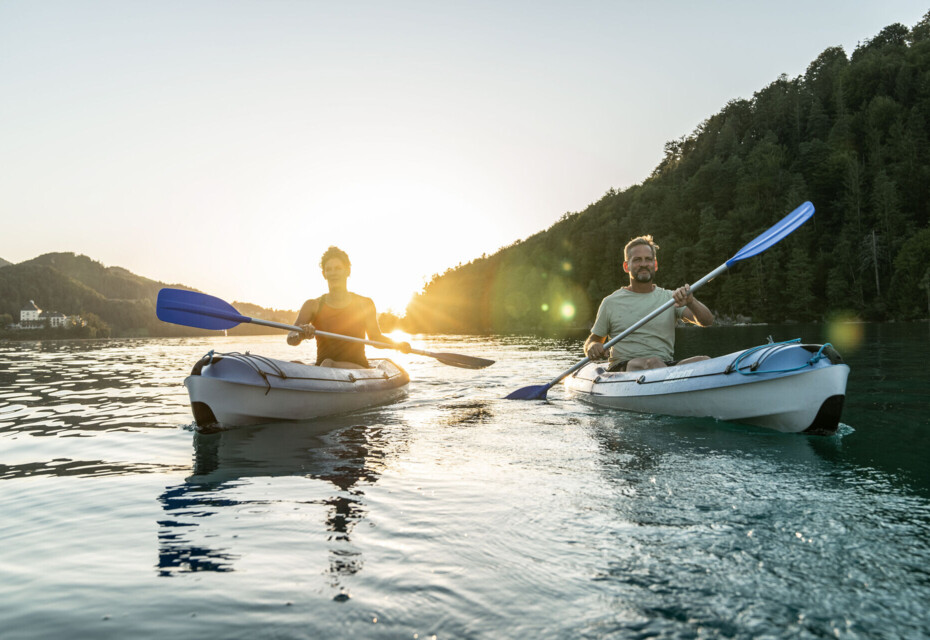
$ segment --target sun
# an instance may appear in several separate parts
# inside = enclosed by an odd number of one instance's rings
[[[400,316],[404,315],[407,307],[416,291],[416,285],[410,286],[410,282],[416,282],[415,276],[405,282],[391,282],[375,279],[371,287],[366,287],[363,291],[361,283],[357,292],[373,299],[379,312],[390,312]]]
[[[347,252],[352,264],[348,285],[350,291],[371,298],[380,312],[389,311],[403,315],[411,299],[435,275],[476,258],[487,249],[488,230],[476,225],[460,225],[450,222],[473,219],[487,205],[470,193],[462,193],[460,186],[445,184],[438,178],[432,181],[429,166],[422,166],[422,160],[400,157],[393,151],[384,155],[380,178],[360,184],[350,162],[343,172],[327,176],[335,192],[294,190],[294,181],[278,184],[274,201],[265,205],[267,209],[280,212],[273,244],[276,255],[283,256],[289,268],[279,275],[287,290],[305,292],[303,299],[319,296],[326,291],[326,283],[319,274],[318,258],[331,244]]]

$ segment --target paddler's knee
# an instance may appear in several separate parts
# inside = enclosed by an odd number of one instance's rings
[[[664,360],[658,357],[651,356],[630,359],[626,366],[626,371],[645,370],[649,369],[662,368],[667,366]]]

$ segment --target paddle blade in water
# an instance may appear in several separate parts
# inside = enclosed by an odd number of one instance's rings
[[[475,357],[467,356],[459,354],[449,353],[434,353],[430,355],[442,363],[448,365],[462,368],[475,369],[481,369],[492,365],[496,361]]]
[[[222,330],[231,328],[250,319],[240,314],[228,303],[216,297],[197,292],[178,289],[164,288],[159,291],[156,307],[156,315],[162,321],[180,325],[213,330]]]
[[[810,202],[805,202],[773,226],[746,245],[735,255],[725,263],[728,267],[735,263],[758,254],[766,250],[783,239],[794,231],[810,218],[814,213],[814,205]]]
[[[528,386],[517,390],[504,397],[506,399],[531,400],[546,400],[549,385],[535,385],[533,386]]]

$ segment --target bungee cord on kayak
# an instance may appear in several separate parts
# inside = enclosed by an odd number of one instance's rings
[[[762,358],[747,368],[740,368],[739,364],[742,360],[760,350],[776,348],[782,345],[796,344],[800,343],[800,338],[776,343],[770,343],[752,348],[740,354],[729,369],[744,375],[753,375],[765,373],[787,373],[801,370],[814,365],[823,358],[835,363],[842,362],[842,358],[830,342],[820,345],[802,345],[806,348],[817,347],[812,356],[804,363],[792,368],[782,369],[759,369],[766,358]]]

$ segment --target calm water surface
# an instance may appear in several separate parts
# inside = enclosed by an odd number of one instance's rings
[[[547,403],[501,400],[518,387],[546,382],[580,358],[580,342],[528,338],[418,337],[416,347],[491,357],[499,362],[484,371],[461,370],[411,356],[395,355],[413,378],[409,399],[384,408],[329,420],[202,433],[194,429],[182,381],[195,361],[210,349],[307,358],[310,353],[285,346],[281,337],[25,343],[0,343],[0,638],[22,638],[685,638],[917,638],[930,636],[930,398],[930,328],[920,325],[865,325],[861,347],[843,352],[852,368],[841,433],[831,438],[787,435],[706,420],[646,416],[596,409],[574,402],[557,386]],[[720,355],[774,338],[821,342],[823,327],[798,325],[681,331],[680,350]]]

